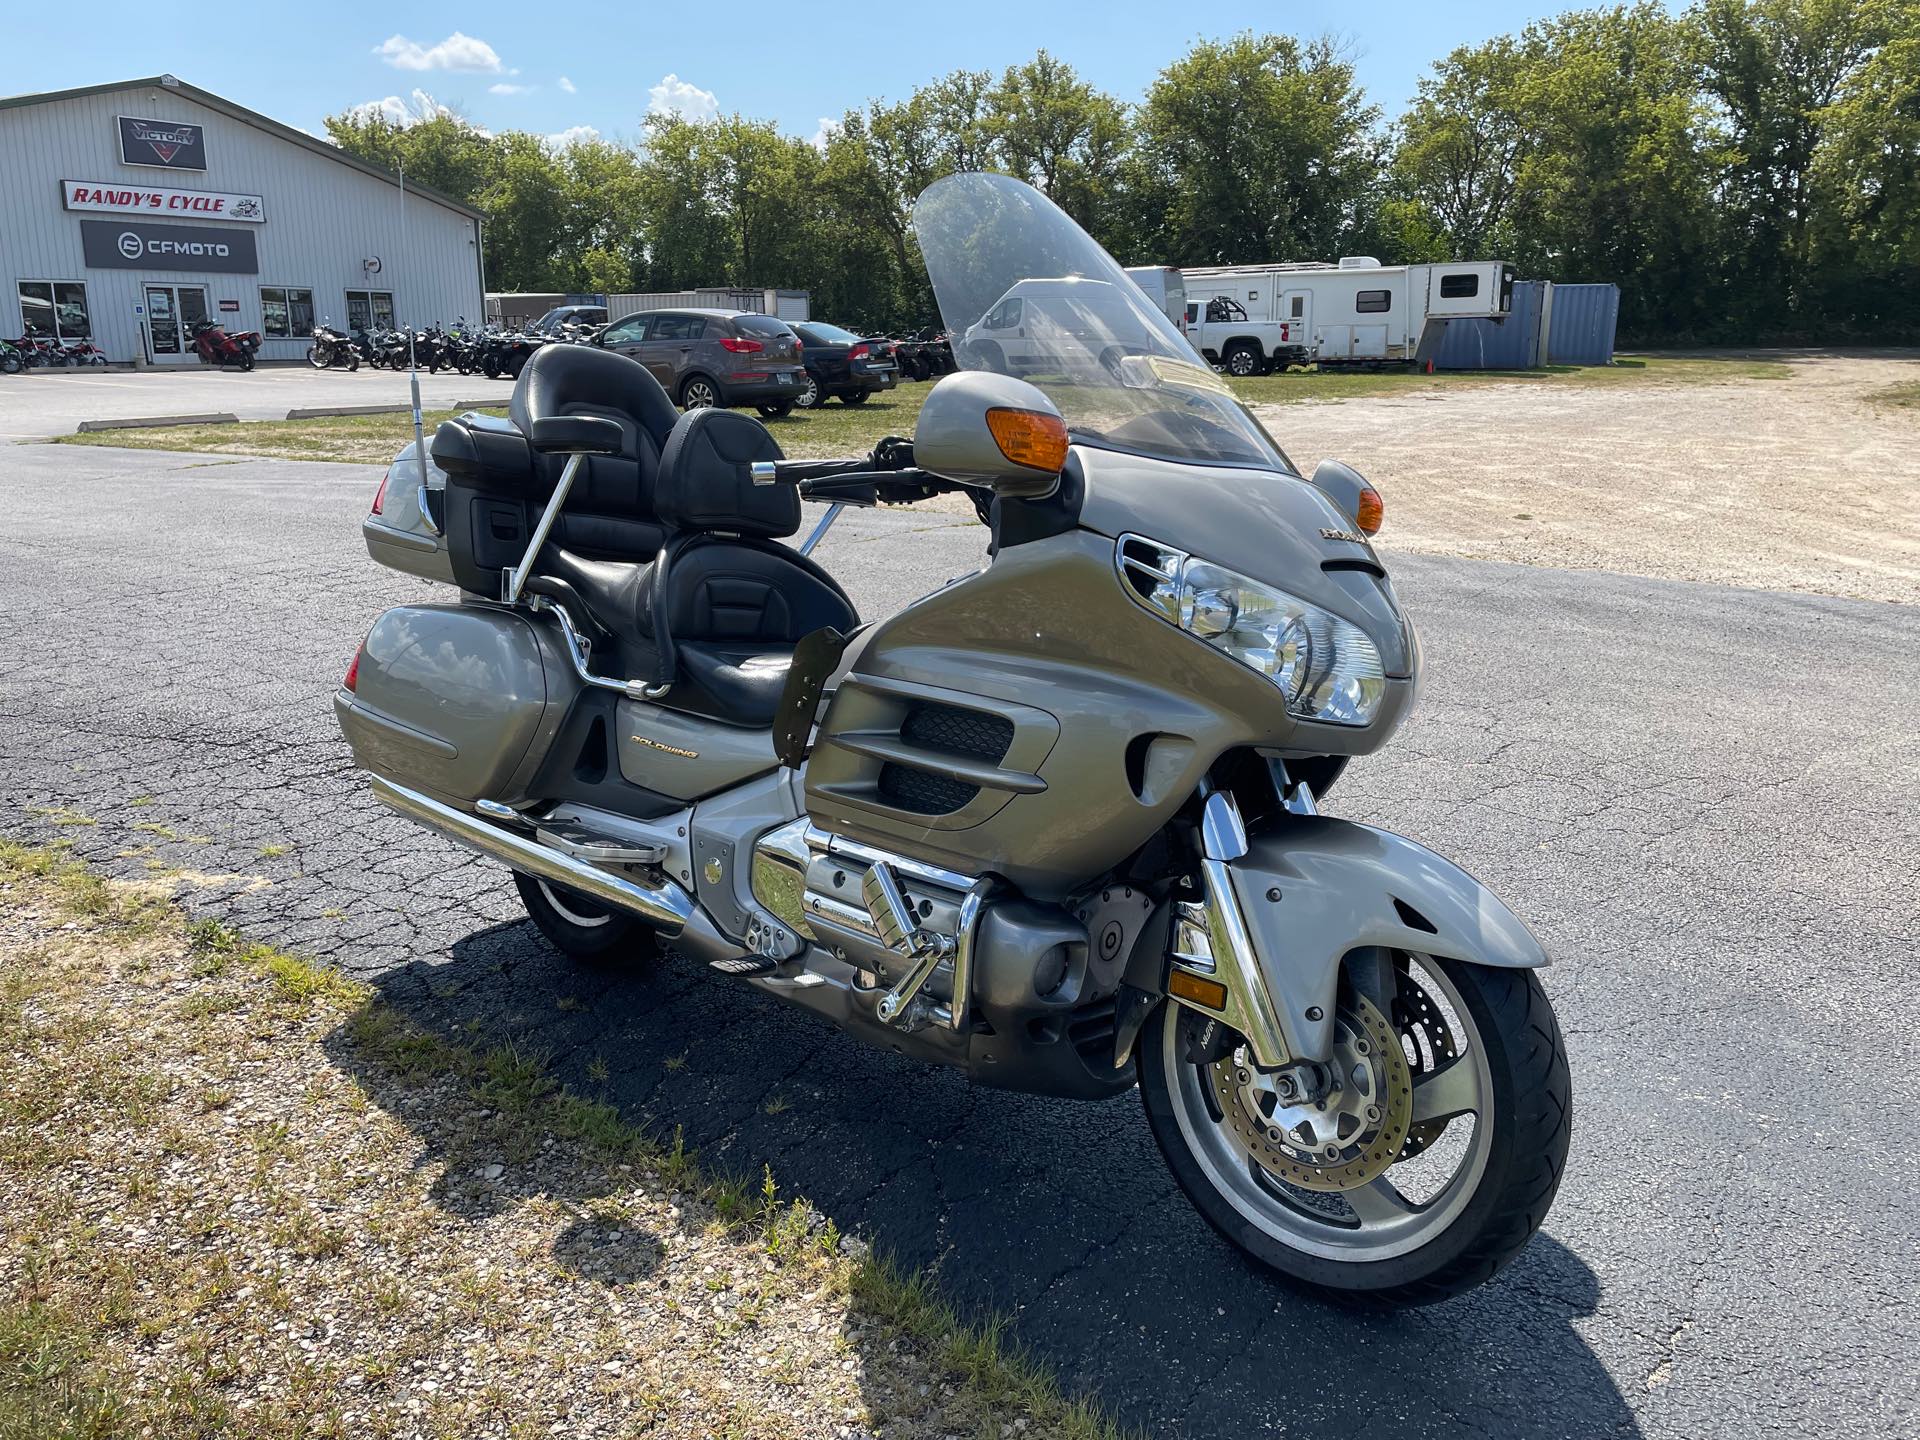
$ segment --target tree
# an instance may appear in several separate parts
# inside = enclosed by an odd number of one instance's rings
[[[999,167],[1035,186],[1085,226],[1100,229],[1117,185],[1121,161],[1130,140],[1126,107],[1080,79],[1072,67],[1042,50],[1026,65],[1010,66],[986,99],[987,114],[983,123]]]
[[[1481,256],[1493,245],[1504,242],[1503,228],[1509,221],[1522,167],[1540,138],[1520,104],[1521,80],[1527,66],[1519,45],[1510,37],[1501,37],[1477,48],[1458,48],[1419,82],[1417,97],[1401,122],[1393,167],[1396,195],[1411,205],[1399,227],[1416,227],[1444,239],[1446,249],[1456,256]]]
[[[1225,42],[1203,41],[1159,74],[1141,109],[1130,183],[1134,222],[1125,246],[1138,257],[1189,265],[1241,261],[1319,258],[1336,254],[1348,238],[1368,228],[1383,151],[1376,108],[1366,102],[1351,65],[1328,39],[1301,42],[1289,36],[1242,35]]]

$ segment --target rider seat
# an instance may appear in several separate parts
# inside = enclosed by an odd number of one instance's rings
[[[535,569],[566,583],[613,642],[616,666],[595,657],[595,670],[668,687],[660,703],[746,727],[771,726],[798,641],[825,626],[849,632],[858,622],[854,608],[838,584],[811,560],[777,541],[796,532],[802,515],[799,496],[791,485],[755,486],[748,475],[751,462],[781,458],[778,445],[758,420],[729,410],[700,409],[681,416],[665,445],[652,500],[667,537],[654,560],[644,565],[597,560],[550,539]]]

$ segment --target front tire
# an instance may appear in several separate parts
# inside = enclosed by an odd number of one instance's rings
[[[840,397],[844,404],[854,406],[865,404],[871,393],[863,388],[842,393]]]
[[[823,404],[825,399],[816,377],[810,373],[805,378],[805,387],[794,402],[797,407],[804,410],[812,410]]]
[[[534,925],[558,949],[577,961],[597,962],[617,957],[643,960],[652,958],[657,948],[657,935],[638,917],[613,908],[584,895],[516,872],[513,880]]]
[[[1306,1125],[1326,1124],[1327,1115],[1273,1099],[1271,1109],[1255,1109],[1264,1081],[1242,1048],[1211,1064],[1188,1053],[1190,1014],[1169,1000],[1141,1036],[1140,1085],[1151,1129],[1175,1177],[1204,1218],[1227,1239],[1295,1284],[1329,1296],[1376,1306],[1419,1306],[1451,1298],[1490,1279],[1517,1255],[1545,1217],[1563,1172],[1571,1134],[1570,1075],[1558,1024],[1535,974],[1416,956],[1399,960],[1391,1029],[1403,1052],[1396,1085],[1412,1083],[1393,1158],[1371,1180],[1340,1190],[1340,1174],[1368,1162],[1366,1133],[1354,1132],[1357,1153],[1321,1170],[1310,1155],[1302,1165],[1292,1118],[1304,1114]],[[1387,1020],[1368,1003],[1343,1000],[1340,1017],[1357,1037]],[[1392,1112],[1392,1085],[1369,1096]],[[1377,1052],[1389,1078],[1395,1074],[1387,1052]],[[1304,1188],[1281,1172],[1310,1180]]]
[[[761,404],[757,406],[758,413],[765,419],[776,419],[789,415],[794,407],[794,402],[790,400]]]

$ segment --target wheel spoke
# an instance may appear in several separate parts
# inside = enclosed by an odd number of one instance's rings
[[[1340,1192],[1341,1197],[1351,1208],[1362,1224],[1382,1224],[1401,1220],[1413,1213],[1414,1207],[1390,1182],[1383,1176],[1355,1189]]]
[[[1448,1119],[1466,1113],[1477,1112],[1481,1105],[1476,1068],[1468,1056],[1460,1056],[1440,1069],[1416,1080],[1413,1090],[1412,1121],[1416,1123]]]

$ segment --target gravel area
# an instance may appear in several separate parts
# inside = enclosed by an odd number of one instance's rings
[[[1920,379],[1920,358],[1908,355],[1786,355],[1788,378],[1719,384],[1646,382],[1602,387],[1493,384],[1330,404],[1262,407],[1263,419],[1299,465],[1309,469],[1327,455],[1348,460],[1378,484],[1388,504],[1381,548],[1908,603],[1920,602],[1920,412],[1873,401],[1873,393]]]

